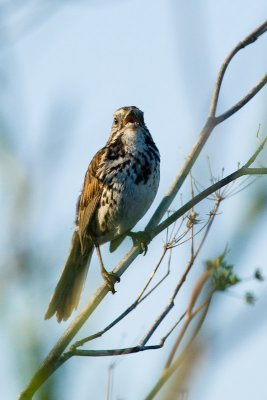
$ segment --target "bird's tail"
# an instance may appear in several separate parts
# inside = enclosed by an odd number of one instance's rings
[[[50,319],[55,313],[59,323],[62,320],[67,320],[73,311],[73,310],[77,308],[89,266],[94,247],[92,242],[86,243],[86,248],[81,251],[81,245],[78,233],[75,231],[73,235],[70,253],[67,260],[60,278],[49,304],[45,315],[45,319]]]

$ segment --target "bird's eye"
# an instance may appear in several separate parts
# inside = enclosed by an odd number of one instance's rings
[[[119,122],[117,118],[115,116],[114,121],[114,125],[118,125],[118,121]]]

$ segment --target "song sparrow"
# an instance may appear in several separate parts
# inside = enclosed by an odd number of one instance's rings
[[[110,290],[114,293],[114,283],[119,280],[114,273],[108,273],[104,267],[99,246],[104,243],[110,241],[110,251],[114,251],[130,231],[146,212],[154,200],[158,188],[160,174],[159,170],[160,158],[159,152],[144,122],[143,113],[136,106],[119,108],[115,113],[111,133],[106,145],[96,153],[88,167],[85,177],[82,191],[77,203],[76,214],[76,228],[73,234],[70,252],[61,276],[49,304],[45,317],[47,319],[56,314],[58,322],[66,320],[77,307],[93,251],[95,246],[98,255],[102,275]]]

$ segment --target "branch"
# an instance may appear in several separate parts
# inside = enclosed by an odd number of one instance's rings
[[[153,350],[158,349],[163,347],[163,343],[161,343],[157,345],[145,346],[137,346],[119,349],[96,350],[82,350],[74,349],[69,351],[65,353],[62,357],[65,361],[71,357],[74,356],[95,357],[111,356],[115,356],[131,354],[149,350]]]
[[[70,358],[74,356],[90,357],[117,356],[124,355],[133,354],[144,351],[150,350],[154,350],[162,348],[164,346],[165,342],[170,335],[178,324],[183,320],[186,315],[190,312],[191,320],[206,306],[210,300],[209,298],[203,302],[200,306],[198,306],[194,312],[190,309],[184,312],[177,322],[174,325],[161,339],[159,344],[147,346],[142,345],[130,347],[119,349],[93,350],[78,350],[76,347],[72,346],[70,350],[64,353],[60,358],[60,360],[62,363],[66,361]]]
[[[219,91],[225,71],[230,61],[234,56],[238,50],[252,43],[267,30],[267,21],[251,34],[240,44],[232,51],[231,56],[226,59],[219,73],[216,81],[218,89],[214,91],[215,95],[211,98],[211,109],[214,109],[214,114],[210,112],[207,120],[197,140],[185,162],[166,195],[164,197],[145,229],[153,238],[182,215],[180,211],[186,212],[196,204],[204,198],[199,195],[186,205],[190,204],[189,208],[183,207],[181,209],[158,226],[159,222],[167,211],[174,198],[184,182],[214,128],[221,122],[214,116],[219,95]],[[105,283],[103,283],[94,294],[60,338],[36,372],[25,390],[19,395],[19,400],[30,400],[35,392],[45,381],[62,363],[60,356],[89,317],[100,303],[105,297],[109,291]],[[140,253],[139,246],[135,244],[113,271],[120,277]],[[253,169],[246,170],[244,168],[235,173],[234,177],[229,176],[228,184],[232,180],[244,175],[253,174]],[[212,190],[206,190],[207,196],[228,183],[224,180],[223,184],[217,184],[213,185]],[[254,173],[267,173],[265,169],[254,169]],[[232,114],[228,114],[224,119],[228,118]],[[239,108],[243,107],[245,103],[244,101]],[[250,95],[248,101],[254,96]],[[267,82],[263,82],[263,85]]]
[[[151,236],[154,237],[156,236],[165,229],[173,223],[179,218],[187,212],[194,206],[213,193],[217,191],[221,188],[236,180],[241,177],[249,175],[267,175],[267,168],[249,168],[243,167],[238,170],[219,181],[209,187],[200,193],[193,199],[189,201],[183,206],[166,219],[155,228],[151,232]]]
[[[267,28],[267,21],[266,21],[261,25],[244,39],[235,46],[235,47],[229,54],[226,58],[221,67],[216,80],[213,91],[210,108],[209,116],[214,117],[216,112],[218,101],[220,90],[225,73],[230,63],[233,58],[237,53],[237,52],[256,41],[260,36],[266,32]]]
[[[227,115],[216,117],[215,116],[219,94],[224,75],[229,64],[238,51],[255,42],[267,29],[267,21],[266,21],[239,43],[237,45],[226,58],[221,67],[216,80],[211,100],[208,118],[201,132],[197,141],[193,147],[180,171],[176,177],[168,192],[164,197],[159,206],[155,212],[146,228],[148,230],[155,227],[160,221],[168,209],[177,193],[181,187],[193,166],[201,151],[208,139],[211,133],[216,126],[217,125],[231,116],[235,112],[241,108],[266,84],[265,80],[254,87],[250,93],[247,94],[248,98],[239,104],[239,108],[230,114],[230,109]]]
[[[58,368],[62,365],[65,360],[59,360],[60,356],[76,334],[108,292],[109,291],[105,283],[103,283],[73,321],[56,344],[52,349],[35,374],[29,384],[26,390],[19,395],[19,400],[26,400],[31,399],[34,393],[47,378]],[[243,167],[232,174],[211,186],[198,195],[161,223],[151,234],[154,237],[170,225],[206,197],[239,177],[246,175],[250,175],[267,174],[267,168],[247,168]],[[135,259],[139,253],[139,247],[133,246],[132,248],[121,261],[115,269],[114,272],[121,276],[131,263]],[[170,303],[170,309],[172,306]]]
[[[216,122],[221,122],[225,120],[231,116],[238,111],[246,104],[264,87],[267,82],[267,74],[265,74],[262,78],[245,96],[232,107],[228,110],[216,118]]]

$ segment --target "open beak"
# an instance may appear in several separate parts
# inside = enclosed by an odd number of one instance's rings
[[[131,110],[126,116],[124,119],[124,125],[128,125],[126,124],[131,123],[139,125],[140,123],[140,122],[137,117],[135,113],[134,114],[134,110]]]

